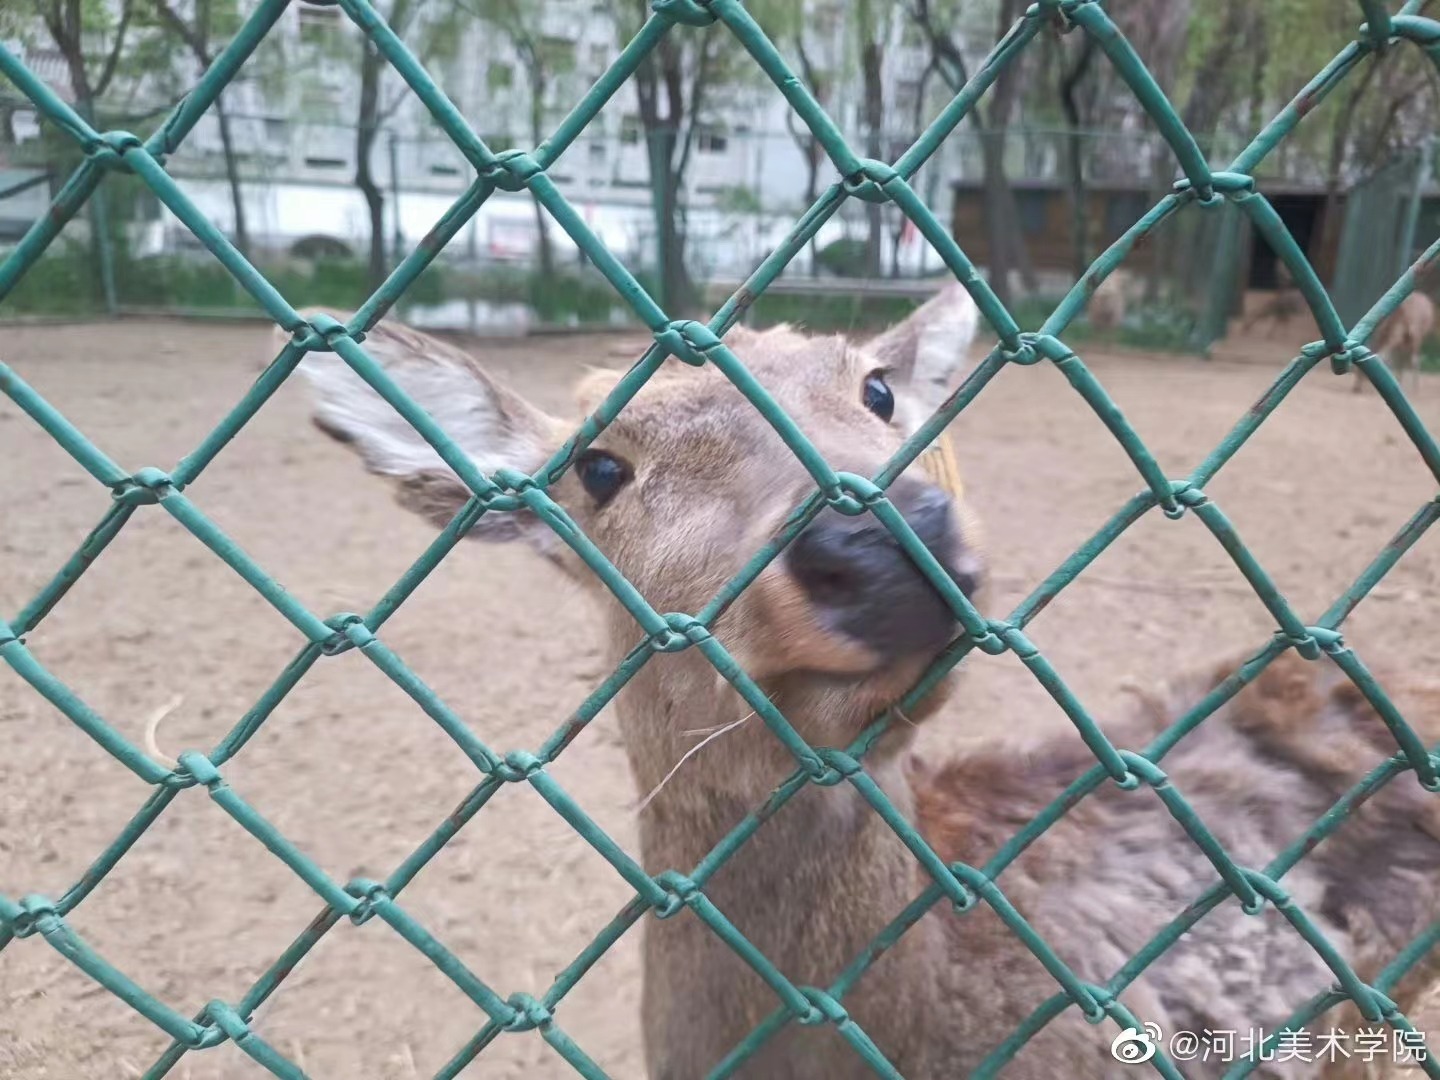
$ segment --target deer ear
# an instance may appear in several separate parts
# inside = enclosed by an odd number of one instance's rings
[[[564,439],[560,423],[496,382],[464,351],[404,326],[384,323],[368,332],[361,347],[445,432],[485,475],[506,467],[528,473],[538,469]],[[309,380],[314,400],[312,419],[320,429],[357,452],[370,472],[395,480],[400,504],[439,525],[447,524],[471,496],[470,490],[410,424],[335,353],[313,352],[297,368]],[[487,511],[475,525],[470,535],[494,541],[525,538],[546,553],[558,541],[530,511]]]
[[[960,283],[952,281],[905,319],[870,341],[864,348],[889,370],[897,397],[907,403],[907,418],[913,428],[929,416],[959,384],[969,363],[969,351],[977,330],[979,309]]]

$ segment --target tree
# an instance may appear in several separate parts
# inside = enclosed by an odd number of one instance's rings
[[[823,109],[830,109],[835,85],[834,72],[822,66],[807,41],[810,15],[800,3],[779,6],[778,10],[785,19],[783,26],[777,26],[776,34],[788,43],[799,62],[801,75],[811,95]],[[820,142],[792,109],[786,109],[785,114],[786,128],[805,159],[806,181],[804,197],[806,210],[818,199],[820,169],[826,158],[824,149]],[[816,239],[812,236],[809,242],[810,272],[813,277],[820,269]]]
[[[373,41],[366,35],[361,43],[360,82],[356,128],[356,164],[355,183],[366,203],[369,221],[369,241],[367,265],[367,283],[372,290],[380,287],[388,273],[384,227],[384,196],[374,175],[373,156],[383,124],[393,113],[403,99],[403,94],[397,93],[386,102],[382,96],[382,84],[389,65]],[[418,0],[391,0],[388,12],[381,11],[382,16],[397,36],[404,36],[419,7]]]
[[[74,106],[79,115],[92,125],[97,122],[97,103],[110,89],[119,68],[135,8],[135,0],[119,0],[118,12],[102,0],[32,0],[35,12],[65,64]],[[108,310],[114,310],[117,304],[113,256],[110,244],[108,216],[103,187],[95,190],[88,203],[93,255],[92,264],[98,276],[99,289]],[[87,53],[87,45],[98,52],[98,64]]]
[[[881,160],[883,155],[882,141],[885,124],[883,71],[886,40],[888,36],[888,18],[876,19],[871,0],[856,0],[855,7],[859,57],[863,87],[862,110],[866,142],[866,156],[873,160]],[[865,249],[865,268],[867,276],[877,278],[881,275],[882,213],[880,203],[870,202],[866,204],[867,234]]]
[[[686,230],[681,195],[716,59],[719,35],[680,25],[665,36],[641,61],[633,78],[641,126],[645,140],[657,233],[658,278],[662,304],[673,314],[690,308],[695,301],[695,285],[686,263]],[[628,17],[619,19],[619,29],[628,35],[638,31],[649,13],[648,0],[631,0]]]
[[[537,147],[545,137],[545,107],[552,80],[556,75],[574,67],[573,50],[566,52],[547,42],[540,29],[541,9],[533,0],[469,0],[464,8],[478,18],[498,28],[512,43],[526,76],[530,144]],[[538,242],[537,254],[541,276],[547,280],[554,275],[554,258],[545,209],[538,200],[534,200]]]
[[[232,34],[238,25],[239,17],[231,0],[195,0],[192,17],[188,20],[181,15],[173,0],[151,0],[160,23],[184,45],[202,71],[209,68],[218,52],[213,45],[214,37]],[[215,99],[214,108],[221,143],[227,182],[230,190],[234,219],[235,245],[240,252],[248,257],[250,250],[250,239],[247,226],[239,164],[232,134],[230,117],[223,92]]]
[[[1012,274],[1018,272],[1027,291],[1036,290],[1038,282],[1023,239],[1014,193],[1008,181],[1004,159],[1005,141],[1021,88],[1020,67],[1024,58],[1016,58],[1005,68],[989,91],[990,107],[983,115],[978,106],[968,114],[979,136],[983,166],[983,186],[990,267],[990,283],[997,296],[1007,305],[1011,300],[1010,283]],[[958,92],[969,79],[962,52],[948,29],[940,28],[933,0],[909,0],[909,13],[923,33],[940,72],[952,92]],[[1001,0],[997,8],[998,35],[1003,36],[1025,8],[1025,0]]]
[[[345,37],[327,34],[316,37],[315,46],[321,54],[354,62],[358,84],[354,122],[355,171],[354,183],[366,203],[368,223],[367,283],[371,289],[380,287],[389,271],[385,230],[385,195],[376,176],[375,153],[386,125],[410,94],[370,36],[350,34]],[[423,66],[450,58],[458,47],[462,27],[456,19],[462,11],[453,0],[391,0],[373,5],[377,13],[396,36],[406,40],[406,44]],[[336,30],[342,29],[342,20],[336,19]]]
[[[1079,90],[1092,70],[1098,47],[1096,39],[1088,34],[1080,34],[1077,45],[1067,46],[1063,38],[1060,45],[1063,60],[1058,69],[1058,88],[1067,128],[1067,145],[1066,164],[1070,189],[1072,224],[1072,268],[1077,280],[1087,271],[1090,259],[1084,163],[1084,120]]]
[[[692,308],[697,292],[686,262],[686,208],[683,195],[696,139],[705,128],[711,99],[723,89],[732,116],[737,104],[735,93],[763,75],[731,35],[714,27],[700,29],[679,24],[642,59],[633,78],[641,127],[645,139],[657,232],[658,268],[662,302],[672,313]],[[615,4],[617,31],[628,38],[636,34],[651,10],[648,0],[629,0],[628,4]],[[763,0],[754,0],[746,8],[762,25],[771,20],[775,8]],[[793,4],[797,0],[774,0],[775,4]]]

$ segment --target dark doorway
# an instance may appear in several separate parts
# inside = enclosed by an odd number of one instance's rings
[[[1269,201],[1304,253],[1309,257],[1311,253],[1311,245],[1316,236],[1323,199],[1322,195],[1270,195]],[[1257,231],[1252,245],[1248,284],[1250,289],[1276,289],[1281,285],[1279,257]]]

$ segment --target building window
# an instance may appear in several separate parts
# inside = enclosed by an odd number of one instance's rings
[[[620,142],[624,145],[637,145],[641,140],[641,125],[639,119],[633,116],[626,116],[622,121],[620,132]]]
[[[606,147],[604,142],[596,140],[589,143],[588,148],[588,154],[591,160],[603,162],[606,157]]]
[[[1046,232],[1047,214],[1050,201],[1050,192],[1042,190],[1022,190],[1015,191],[1017,209],[1022,232],[1027,235],[1037,235]]]
[[[544,63],[552,70],[563,71],[575,70],[576,65],[577,50],[575,41],[556,35],[544,35],[540,38],[538,51]]]
[[[492,91],[506,89],[512,86],[514,81],[514,68],[508,64],[496,62],[491,64],[487,71],[487,85]]]
[[[728,135],[709,127],[701,128],[697,134],[697,148],[701,153],[714,154],[724,154],[728,148]]]
[[[341,24],[341,10],[336,7],[318,7],[307,5],[296,8],[300,37],[302,41],[308,44],[316,44],[323,43],[329,34],[333,33]]]

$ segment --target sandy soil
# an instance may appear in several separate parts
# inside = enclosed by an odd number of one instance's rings
[[[29,641],[36,656],[122,731],[139,740],[147,715],[179,698],[159,734],[165,751],[212,746],[279,673],[299,645],[296,631],[163,511],[142,511]],[[476,781],[473,769],[437,727],[355,652],[319,663],[225,772],[230,784],[338,880],[387,874]],[[105,958],[185,1014],[216,998],[234,1002],[322,907],[315,895],[199,791],[184,792],[70,921]],[[1317,616],[1436,487],[1375,395],[1355,396],[1322,366],[1208,489],[1305,618]],[[385,640],[497,749],[535,747],[604,675],[584,601],[525,550],[465,545],[386,626]],[[367,609],[433,536],[429,526],[401,514],[345,451],[312,432],[299,386],[286,386],[189,491],[194,501],[303,602],[320,614]],[[1032,636],[1101,721],[1125,705],[1125,683],[1151,684],[1174,669],[1257,648],[1273,629],[1269,617],[1200,522],[1146,517],[1032,625]],[[629,898],[621,879],[527,787],[502,792],[405,892],[404,906],[500,992],[541,991]],[[987,528],[993,581],[982,607],[1001,616],[1141,486],[1127,458],[1054,369],[1043,366],[1005,371],[954,428],[969,487]],[[258,328],[134,322],[111,326],[4,329],[0,355],[124,467],[168,467],[197,444],[253,379],[265,336]],[[379,920],[336,927],[259,1014],[258,1031],[318,1078],[428,1077],[482,1025],[483,1014]],[[4,667],[0,667],[0,892],[60,896],[140,806],[148,790]],[[0,1076],[22,1080],[138,1076],[166,1046],[167,1038],[35,937],[0,952]],[[1218,349],[1216,361],[1095,354],[1092,367],[1173,476],[1185,475],[1255,399],[1291,353],[1278,340]],[[106,494],[10,402],[0,397],[0,612],[13,617],[105,511]],[[638,932],[631,932],[587,977],[561,1008],[560,1023],[614,1077],[640,1076]],[[1364,655],[1440,675],[1430,605],[1440,561],[1428,536],[1349,623],[1348,638]],[[965,701],[929,726],[924,737],[937,754],[999,730],[1064,724],[1063,716],[1011,657],[976,657]],[[612,718],[606,713],[564,755],[553,773],[608,833],[634,852],[633,792]],[[558,409],[581,362],[606,362],[617,342],[557,338],[477,345],[484,359],[519,388]],[[572,1074],[535,1034],[502,1036],[466,1076],[547,1078]],[[201,1080],[265,1075],[232,1045],[188,1057],[173,1075]],[[1420,403],[1428,422],[1440,421],[1440,389],[1427,377]]]

